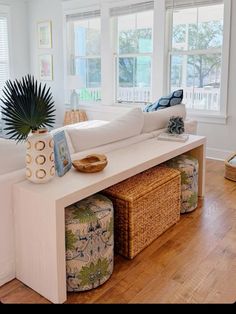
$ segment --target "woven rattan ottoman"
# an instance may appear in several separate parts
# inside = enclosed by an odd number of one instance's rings
[[[115,246],[116,252],[127,258],[132,259],[155,240],[159,236],[169,228],[178,222],[180,218],[181,181],[180,171],[175,170],[162,167],[155,167],[122,182],[103,191],[103,194],[109,197],[113,202],[115,214]]]

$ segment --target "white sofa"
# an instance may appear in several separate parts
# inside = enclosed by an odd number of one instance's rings
[[[156,136],[164,130],[170,117],[176,115],[186,118],[185,105],[179,105],[166,109],[151,113],[144,113],[138,108],[133,109],[124,116],[110,122],[104,121],[90,121],[61,128],[54,131],[65,130],[70,152],[73,158],[83,157],[91,153],[105,153],[140,142],[147,140]],[[14,234],[13,199],[13,184],[21,181],[25,179],[24,170],[25,165],[24,162],[25,148],[23,144],[17,144],[9,140],[0,139],[0,218],[0,286],[9,281],[15,278]],[[193,121],[186,121],[186,133],[196,134],[197,130],[197,124]]]

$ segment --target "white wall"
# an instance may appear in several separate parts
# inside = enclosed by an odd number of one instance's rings
[[[31,72],[36,78],[39,78],[39,64],[38,59],[40,54],[52,54],[53,56],[54,79],[50,82],[45,82],[51,88],[56,107],[57,125],[62,124],[64,112],[64,84],[63,61],[63,38],[62,7],[61,0],[30,0],[28,9],[29,15],[29,22],[28,26],[29,32],[30,52],[30,56]],[[38,46],[37,22],[48,20],[52,21],[52,39],[53,49],[39,49]]]
[[[29,60],[30,52],[29,54],[28,21],[28,7],[27,3],[23,0],[0,0],[0,4],[9,5],[11,10],[10,21],[10,31],[11,29],[10,43],[11,61],[13,72],[12,70],[11,77],[12,79],[16,78],[20,78],[30,72],[30,64]]]

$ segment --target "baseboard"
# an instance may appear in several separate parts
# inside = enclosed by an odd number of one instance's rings
[[[224,161],[231,155],[234,153],[231,151],[223,150],[212,148],[207,148],[207,150],[206,154],[208,159],[211,159]]]

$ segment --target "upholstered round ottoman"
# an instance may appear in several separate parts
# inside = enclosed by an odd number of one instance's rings
[[[76,292],[89,290],[98,287],[107,281],[112,274],[113,270],[114,248],[113,223],[114,223],[113,214],[113,205],[111,201],[104,196],[97,194],[68,207],[65,212],[66,216],[66,252],[67,274],[67,288],[68,292]]]
[[[198,172],[199,166],[198,161],[197,159],[187,155],[181,155],[171,160],[166,163],[167,166],[173,168],[178,169],[181,173],[182,199],[181,214],[188,213],[189,213],[195,210],[198,206]]]

